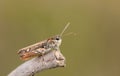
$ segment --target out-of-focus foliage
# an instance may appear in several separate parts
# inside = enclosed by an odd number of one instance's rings
[[[19,60],[19,58],[16,52],[21,48],[45,39],[49,37],[54,35],[59,34],[64,27],[67,22],[71,22],[71,24],[67,31],[66,31],[64,35],[73,32],[74,34],[64,36],[63,41],[61,46],[61,50],[64,55],[66,58],[66,64],[67,64],[66,68],[61,68],[44,71],[36,75],[37,76],[91,76],[120,76],[120,1],[118,0],[0,0],[0,76],[5,76],[9,73],[19,65],[23,63],[23,61]]]

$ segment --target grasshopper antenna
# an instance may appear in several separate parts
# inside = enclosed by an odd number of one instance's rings
[[[62,37],[63,34],[70,24],[70,22],[68,22],[64,29],[62,31],[60,35]]]

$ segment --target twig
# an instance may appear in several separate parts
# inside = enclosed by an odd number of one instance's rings
[[[21,65],[19,66],[8,75],[9,76],[34,76],[35,74],[44,70],[51,69],[51,68],[64,67],[65,65],[65,57],[61,54],[60,50],[56,50],[58,51],[55,50],[53,51],[52,51],[47,54],[40,57],[37,57],[32,59],[28,61],[27,61]]]

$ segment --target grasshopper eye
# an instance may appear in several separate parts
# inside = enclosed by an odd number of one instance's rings
[[[56,40],[60,40],[60,38],[56,38]]]

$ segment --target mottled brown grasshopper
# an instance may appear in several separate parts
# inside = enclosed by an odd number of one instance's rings
[[[62,39],[63,38],[61,38],[63,34],[70,24],[71,23],[68,23],[63,30],[60,35],[57,35],[53,37],[51,37],[43,41],[41,41],[39,42],[24,48],[20,49],[18,52],[18,53],[20,57],[20,59],[25,60],[27,60],[35,56],[41,56],[53,50],[58,50],[60,45],[61,45]]]

